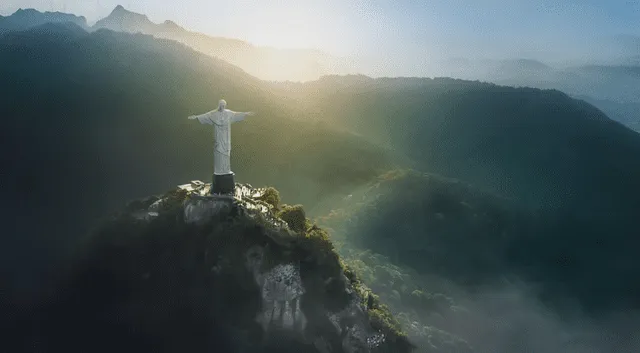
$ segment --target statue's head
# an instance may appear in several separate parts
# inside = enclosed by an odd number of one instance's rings
[[[222,98],[219,102],[219,108],[217,108],[221,111],[225,109],[226,109],[226,105],[227,105],[226,101],[223,99]]]

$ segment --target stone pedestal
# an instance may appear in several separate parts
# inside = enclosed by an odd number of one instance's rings
[[[213,180],[211,190],[211,194],[233,194],[235,190],[234,173],[230,173],[222,175],[213,174]]]

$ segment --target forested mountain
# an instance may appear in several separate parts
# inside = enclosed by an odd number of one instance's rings
[[[640,67],[634,58],[617,62],[601,63],[575,64],[570,66],[550,65],[540,61],[527,59],[491,60],[472,60],[460,58],[441,62],[441,70],[448,76],[472,80],[481,80],[498,84],[518,86],[526,86],[544,89],[556,89],[575,96],[590,96],[599,99],[627,102],[640,102]],[[637,46],[632,50],[638,51]]]
[[[48,260],[35,255],[42,251],[51,254],[62,253],[68,242],[82,234],[93,221],[129,199],[166,190],[185,180],[196,178],[209,181],[212,170],[213,129],[186,119],[188,115],[202,113],[215,108],[223,96],[236,111],[256,111],[257,117],[234,125],[232,165],[240,180],[258,185],[275,185],[294,202],[312,205],[333,194],[347,191],[392,165],[383,150],[346,133],[337,132],[325,126],[291,119],[293,113],[273,96],[265,84],[226,62],[196,52],[181,44],[140,34],[135,35],[102,30],[90,34],[71,24],[49,24],[22,32],[12,32],[0,37],[0,107],[2,163],[10,167],[1,177],[3,199],[9,207],[3,213],[6,243],[2,248],[3,268],[29,271],[31,266],[37,268]],[[25,264],[24,253],[33,253],[33,264]],[[17,280],[29,279],[18,275]]]
[[[333,77],[302,84],[293,83],[277,85],[281,95],[305,104],[303,108],[313,119],[344,127],[375,142],[394,147],[410,156],[420,169],[461,180],[518,200],[521,205],[536,208],[569,208],[587,218],[631,216],[640,206],[640,201],[634,196],[640,185],[634,182],[640,175],[640,135],[616,122],[588,103],[574,99],[559,91],[508,87],[485,83],[450,79],[396,78],[373,79],[362,76]]]
[[[471,80],[480,80],[497,84],[519,87],[523,86],[544,89],[556,89],[575,97],[579,97],[586,100],[604,112],[611,118],[637,131],[640,118],[635,110],[630,110],[629,105],[640,103],[640,66],[637,60],[637,56],[615,62],[563,67],[555,67],[539,61],[525,59],[476,61],[465,59],[446,60],[441,63],[441,70],[448,76]],[[628,43],[630,52],[637,52],[639,46]]]
[[[325,353],[330,352],[411,353],[414,347],[387,308],[343,263],[325,232],[316,226],[310,227],[302,209],[281,204],[274,188],[255,189],[245,184],[236,184],[236,199],[204,197],[210,187],[186,190],[181,186],[163,195],[147,197],[133,201],[100,225],[76,255],[73,262],[55,286],[43,292],[39,301],[24,307],[14,305],[0,317],[5,336],[0,345],[3,352],[30,352],[41,350],[53,353],[115,352],[184,352]],[[434,353],[448,353],[450,350],[430,350]]]
[[[569,213],[521,210],[514,200],[480,191],[462,182],[431,174],[408,170],[398,170],[389,172],[343,199],[333,203],[334,210],[316,220],[320,225],[327,228],[345,261],[388,305],[417,346],[459,352],[467,344],[477,352],[542,352],[546,353],[636,351],[640,343],[634,337],[640,324],[636,317],[640,289],[632,279],[640,275],[640,269],[635,252],[640,244],[632,226],[620,233],[621,226],[611,225],[611,230],[596,228]]]
[[[562,307],[566,300],[573,300],[587,310],[596,312],[640,306],[636,299],[639,289],[630,279],[640,275],[640,266],[635,260],[635,250],[640,244],[640,240],[633,235],[634,229],[608,223],[609,230],[593,225],[605,220],[595,219],[592,224],[570,212],[546,211],[533,212],[519,208],[516,200],[504,198],[477,190],[459,181],[413,171],[395,171],[387,174],[352,197],[357,201],[336,203],[334,211],[320,220],[322,224],[334,230],[343,241],[385,255],[395,264],[400,264],[415,269],[420,273],[446,278],[468,288],[480,287],[485,284],[508,279],[518,278],[536,286],[551,306]]]
[[[411,267],[475,278],[482,269],[495,273],[505,273],[520,267],[541,280],[566,285],[589,305],[610,305],[612,296],[632,301],[637,289],[625,279],[635,277],[639,271],[634,261],[637,244],[636,219],[640,204],[640,141],[639,134],[610,119],[593,106],[558,91],[506,87],[483,83],[449,79],[374,79],[357,77],[329,77],[313,83],[279,85],[280,92],[293,100],[311,96],[304,110],[315,119],[346,128],[374,142],[392,146],[411,157],[417,169],[457,179],[472,188],[507,197],[508,203],[495,203],[478,207],[484,212],[497,213],[489,231],[474,223],[473,213],[458,203],[471,203],[466,196],[434,195],[433,182],[396,183],[385,202],[375,207],[377,216],[366,216],[371,212],[363,211],[357,219],[360,226],[352,229],[351,238],[361,233],[365,248],[371,248]],[[426,215],[437,212],[429,207],[435,202],[451,210],[444,212],[445,222]],[[474,244],[483,234],[491,234],[491,239],[479,242],[487,248]],[[583,280],[583,270],[597,281]],[[525,218],[511,219],[522,211]],[[461,257],[452,257],[451,252],[459,252]],[[441,245],[433,246],[433,241],[443,241]],[[502,229],[510,235],[503,239]],[[446,216],[447,212],[455,212],[456,216]]]

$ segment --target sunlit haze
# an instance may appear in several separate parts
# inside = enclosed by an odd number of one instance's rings
[[[359,71],[374,75],[418,76],[439,73],[441,61],[460,58],[471,59],[497,59],[524,58],[559,64],[612,61],[624,55],[633,56],[640,55],[640,2],[625,0],[598,1],[594,0],[499,0],[363,1],[311,0],[289,1],[219,1],[189,0],[180,2],[157,0],[132,1],[128,0],[5,0],[0,5],[0,13],[7,16],[19,8],[35,8],[41,11],[60,11],[86,16],[90,23],[108,15],[118,3],[129,10],[145,14],[155,23],[171,20],[188,29],[210,35],[242,39],[258,45],[280,48],[315,48],[337,56],[353,58],[359,64]]]

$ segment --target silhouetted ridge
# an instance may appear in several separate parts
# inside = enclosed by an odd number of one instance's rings
[[[155,29],[157,25],[150,21],[148,17],[145,15],[129,11],[120,5],[118,5],[107,17],[97,21],[93,27],[94,29],[105,28],[117,31],[136,32],[141,32],[151,34]]]
[[[84,29],[88,28],[86,18],[82,16],[76,16],[72,14],[68,14],[59,12],[40,12],[34,9],[20,9],[10,16],[2,17],[0,15],[0,33],[10,31],[19,31],[42,25],[49,23],[65,23],[70,22]]]

